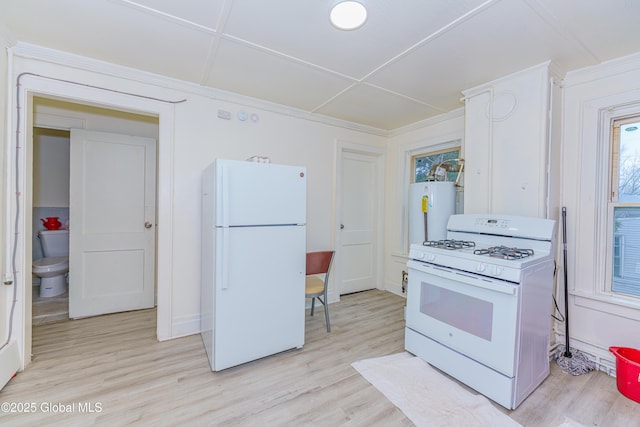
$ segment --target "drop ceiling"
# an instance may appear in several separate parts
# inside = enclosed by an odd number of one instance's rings
[[[336,0],[31,0],[0,0],[0,27],[11,39],[85,56],[275,103],[307,112],[339,119],[387,131],[399,128],[461,107],[461,91],[548,60],[552,60],[562,73],[640,51],[640,0],[360,0],[368,9],[368,19],[364,26],[354,31],[339,31],[328,22],[329,10]]]

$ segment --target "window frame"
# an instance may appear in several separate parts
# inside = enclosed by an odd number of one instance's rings
[[[416,160],[419,158],[434,156],[439,154],[443,154],[453,152],[458,152],[456,158],[461,158],[461,153],[462,149],[461,146],[456,146],[452,147],[442,148],[432,151],[429,151],[421,153],[412,153],[411,157],[411,161],[410,165],[411,169],[410,183],[416,183]]]
[[[604,284],[601,288],[601,293],[625,300],[640,303],[640,295],[634,295],[613,291],[614,277],[624,278],[624,270],[622,264],[615,268],[614,258],[623,258],[625,236],[615,232],[615,209],[621,207],[640,208],[640,202],[619,202],[619,195],[620,149],[622,127],[628,124],[640,122],[640,109],[628,114],[610,115],[609,120],[609,138],[607,142],[609,151],[607,172],[608,178],[608,194],[606,198],[606,225],[607,229],[606,238],[606,255]]]
[[[404,258],[408,257],[409,245],[408,229],[409,213],[408,209],[409,193],[409,185],[414,183],[414,157],[420,157],[441,151],[450,151],[459,150],[461,158],[464,158],[463,134],[460,132],[457,132],[424,139],[421,139],[409,144],[404,145],[399,149],[398,156],[398,171],[401,171],[401,177],[398,182],[397,194],[402,194],[401,198],[402,204],[402,211],[401,215],[402,221],[402,229],[401,234],[402,238],[397,240],[397,246],[392,250],[392,254]],[[464,174],[462,172],[459,193],[455,196],[460,198],[460,209],[463,210],[463,195]]]

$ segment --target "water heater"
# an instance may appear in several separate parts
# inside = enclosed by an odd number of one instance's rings
[[[454,182],[436,181],[430,181],[426,182],[410,184],[409,197],[409,244],[421,244],[426,240],[442,240],[446,238],[446,228],[449,216],[455,213],[456,192]]]

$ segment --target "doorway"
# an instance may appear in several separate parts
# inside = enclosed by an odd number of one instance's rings
[[[338,256],[339,262],[336,274],[339,294],[342,295],[381,287],[381,280],[383,268],[383,248],[381,244],[382,228],[384,188],[384,151],[375,148],[344,143],[339,151],[339,206],[337,210],[339,216],[338,245]]]
[[[34,260],[43,257],[38,231],[44,229],[40,218],[58,217],[63,229],[69,229],[72,219],[76,226],[71,232],[70,277],[74,277],[73,291],[53,296],[40,296],[38,287],[39,277],[33,276],[32,299],[33,325],[70,318],[83,317],[119,311],[154,307],[155,289],[155,189],[156,143],[158,132],[158,118],[79,104],[57,99],[33,97],[34,122],[33,133],[33,192],[32,251]],[[118,254],[117,270],[109,267],[103,251],[93,247],[86,253],[81,246],[88,238],[94,247],[96,237],[104,243],[106,237],[114,243],[109,244],[107,260]],[[69,126],[79,126],[111,130],[117,133],[70,131]],[[148,217],[147,226],[132,227],[125,218]],[[88,166],[87,161],[96,156],[97,163]],[[135,200],[124,200],[129,192]],[[111,221],[109,234],[105,234],[105,228]],[[124,131],[139,136],[120,135]],[[110,280],[108,276],[119,276],[118,280]],[[146,169],[152,173],[142,174],[137,173]],[[93,157],[81,153],[95,152]],[[126,264],[131,271],[122,271]],[[139,284],[136,278],[146,278]],[[76,177],[70,183],[70,174]],[[140,186],[132,185],[139,180]],[[100,268],[105,271],[96,275]],[[87,232],[89,225],[94,228]]]
[[[33,215],[31,239],[32,243],[32,257],[34,261],[44,257],[38,231],[45,229],[41,221],[45,218],[57,218],[61,224],[60,229],[69,229],[69,131],[42,127],[33,127]],[[32,274],[32,311],[33,325],[53,322],[68,319],[68,308],[69,296],[68,291],[54,296],[40,296],[41,278]]]
[[[172,251],[173,242],[172,199],[174,132],[173,128],[175,109],[171,102],[153,98],[141,97],[134,94],[107,90],[63,80],[58,80],[23,72],[16,83],[17,92],[7,110],[17,112],[10,121],[11,130],[16,135],[15,140],[10,140],[7,160],[9,165],[7,187],[19,197],[8,199],[7,217],[11,219],[11,235],[15,227],[15,256],[13,260],[13,281],[16,288],[16,304],[13,311],[13,335],[17,342],[21,371],[30,363],[32,347],[32,291],[31,282],[32,260],[32,180],[33,176],[32,151],[32,132],[34,124],[43,118],[33,115],[33,98],[39,96],[87,106],[97,106],[121,113],[132,113],[155,118],[158,138],[157,169],[157,223],[164,226],[157,230],[156,270],[157,294],[156,336],[160,341],[172,338],[172,300],[173,274]],[[61,129],[82,128],[83,120],[71,117],[57,117],[63,125]],[[57,119],[52,116],[44,119]]]

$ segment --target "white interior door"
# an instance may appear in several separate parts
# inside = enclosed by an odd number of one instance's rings
[[[341,215],[340,258],[341,272],[340,295],[376,288],[377,280],[377,270],[375,261],[377,252],[376,238],[377,196],[376,190],[378,181],[376,156],[357,153],[345,152],[342,157],[341,186]]]
[[[156,143],[154,139],[72,129],[70,145],[70,255],[69,316],[74,318],[124,311],[154,307],[155,265],[155,193]]]

